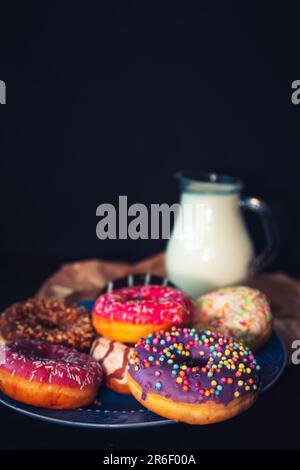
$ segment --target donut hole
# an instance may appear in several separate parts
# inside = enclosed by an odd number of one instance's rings
[[[187,358],[183,356],[178,356],[176,360],[176,361],[178,364],[179,365],[185,365],[192,368],[195,367],[200,367],[198,368],[206,367],[206,366],[208,362],[208,358],[204,357],[191,357]]]

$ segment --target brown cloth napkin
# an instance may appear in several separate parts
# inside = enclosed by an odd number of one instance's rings
[[[85,300],[94,298],[100,290],[110,281],[129,274],[148,273],[166,276],[164,252],[155,256],[133,265],[129,264],[103,261],[95,259],[65,264],[47,280],[43,284],[36,295],[59,298],[67,298],[74,301]],[[282,273],[258,274],[247,284],[260,290],[268,296],[274,318],[274,328],[283,340],[290,358],[292,352],[291,345],[294,340],[300,338],[300,282]]]

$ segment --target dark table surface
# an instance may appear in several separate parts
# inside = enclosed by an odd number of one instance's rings
[[[256,404],[245,413],[227,422],[206,426],[192,426],[180,424],[155,428],[132,430],[94,430],[71,428],[43,422],[21,415],[5,407],[0,404],[0,449],[93,449],[97,450],[154,449],[168,450],[203,449],[300,449],[300,440],[298,430],[300,419],[300,408],[298,399],[300,395],[300,376],[298,366],[289,366],[280,379],[273,387],[260,397]],[[0,273],[1,287],[1,308],[13,302],[31,296],[47,276],[58,267],[62,260],[58,259],[40,259],[28,258],[16,259],[1,259]]]

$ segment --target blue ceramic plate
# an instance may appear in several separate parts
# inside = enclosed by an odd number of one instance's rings
[[[98,399],[102,404],[79,409],[58,411],[34,407],[20,403],[8,397],[0,392],[0,402],[6,406],[26,415],[49,422],[73,426],[92,428],[134,428],[173,424],[174,422],[159,416],[141,406],[132,396],[120,394],[106,388],[102,388],[99,393]],[[269,388],[276,382],[284,370],[286,363],[286,354],[285,349],[280,339],[276,333],[273,333],[267,344],[255,354],[261,367],[262,384],[261,392],[265,392]],[[171,284],[159,278],[139,275],[131,277],[127,280],[128,283],[137,285],[143,283],[158,283]],[[119,280],[115,284],[111,284],[105,289],[117,288],[125,283]],[[87,309],[91,310],[93,305],[93,301],[81,302]]]

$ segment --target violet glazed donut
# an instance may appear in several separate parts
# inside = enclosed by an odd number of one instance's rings
[[[233,337],[245,345],[254,350],[263,346],[269,338],[272,331],[272,317],[269,304],[265,295],[259,290],[244,286],[221,288],[198,298],[196,302],[195,323],[195,328],[200,329],[210,329],[224,335]]]
[[[20,402],[35,406],[53,409],[66,409],[84,406],[93,402],[103,377],[101,366],[89,356],[74,350],[58,345],[51,345],[43,342],[19,340],[6,344],[0,345],[0,354],[4,359],[4,363],[0,364],[0,390],[10,397]]]
[[[160,415],[173,420],[194,424],[210,424],[228,419],[244,411],[252,405],[256,399],[260,382],[260,367],[251,351],[231,338],[226,338],[210,331],[202,331],[198,332],[194,329],[172,327],[169,331],[149,335],[147,339],[140,339],[130,355],[128,377],[128,383],[131,391],[137,400],[147,408]]]
[[[126,287],[109,292],[102,295],[96,300],[93,311],[92,318],[93,324],[98,333],[110,339],[126,343],[135,343],[138,339],[156,331],[170,328],[173,325],[186,325],[191,316],[194,306],[191,300],[187,294],[173,287],[153,285],[146,286],[142,286]]]

